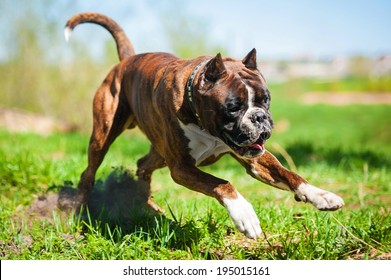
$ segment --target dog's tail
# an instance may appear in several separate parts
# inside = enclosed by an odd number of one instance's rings
[[[132,44],[121,27],[113,20],[107,16],[97,13],[79,13],[70,18],[66,23],[64,33],[66,41],[68,41],[72,33],[72,30],[79,24],[88,22],[97,24],[103,27],[110,32],[115,40],[118,54],[120,61],[135,54],[134,48]]]

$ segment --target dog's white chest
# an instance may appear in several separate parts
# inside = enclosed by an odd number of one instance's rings
[[[190,124],[186,125],[179,121],[180,125],[183,130],[185,135],[189,139],[189,143],[190,155],[196,160],[196,165],[200,164],[207,159],[212,156],[216,157],[221,154],[230,151],[229,147],[220,139],[213,136],[198,126],[194,124]]]

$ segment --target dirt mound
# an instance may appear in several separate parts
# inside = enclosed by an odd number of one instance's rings
[[[11,132],[34,132],[42,135],[46,135],[55,132],[71,132],[77,130],[77,126],[50,117],[37,114],[27,111],[15,108],[4,108],[0,107],[0,128],[4,128]]]
[[[369,105],[382,104],[391,104],[391,93],[338,93],[312,92],[303,95],[302,99],[305,104],[315,104],[319,103],[333,105],[338,105],[363,104]]]
[[[111,173],[104,182],[100,181],[96,182],[91,200],[89,206],[89,214],[91,218],[98,219],[108,223],[125,224],[130,227],[137,218],[158,214],[147,204],[148,198],[147,188],[141,182],[136,180],[130,172],[122,168],[118,168]],[[28,210],[29,216],[39,218],[52,220],[54,210],[61,215],[64,213],[68,213],[73,210],[76,196],[76,189],[68,185],[57,187],[58,192],[54,193],[50,193],[46,196],[40,196],[32,203]]]

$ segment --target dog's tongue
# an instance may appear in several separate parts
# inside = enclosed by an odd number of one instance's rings
[[[251,145],[248,147],[259,150],[263,150],[264,148],[264,143],[259,143],[261,144],[257,143],[255,143]]]

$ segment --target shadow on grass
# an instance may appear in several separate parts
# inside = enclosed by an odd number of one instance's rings
[[[374,168],[391,167],[391,157],[387,155],[384,155],[367,150],[351,150],[338,147],[327,148],[325,147],[315,147],[314,143],[304,142],[299,142],[291,144],[285,148],[287,152],[292,158],[297,166],[304,166],[318,162],[323,162],[329,165],[334,166],[344,169],[349,170],[353,167],[357,167],[361,168],[365,163]],[[282,156],[277,153],[275,153],[277,157],[280,161],[285,162]]]
[[[125,235],[134,234],[139,238],[149,241],[153,241],[156,246],[163,246],[169,248],[182,250],[190,247],[201,239],[201,233],[198,227],[195,226],[194,221],[185,222],[178,218],[171,212],[172,219],[165,215],[154,211],[147,203],[148,197],[148,193],[145,187],[138,181],[134,177],[129,171],[123,168],[117,168],[107,177],[105,181],[97,181],[95,184],[93,194],[87,210],[83,211],[80,217],[83,225],[83,231],[101,235],[106,238],[120,242]],[[29,212],[42,216],[49,219],[53,210],[61,210],[61,212],[69,212],[73,210],[73,206],[76,196],[76,189],[72,187],[72,184],[67,182],[62,186],[53,186],[50,190],[55,190],[59,192],[46,196],[37,198],[30,207]]]

